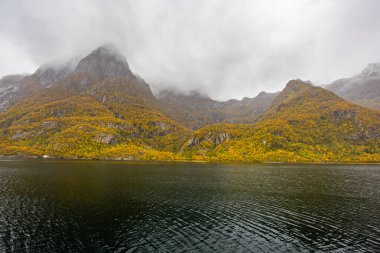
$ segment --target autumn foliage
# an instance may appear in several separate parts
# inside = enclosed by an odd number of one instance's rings
[[[157,104],[141,103],[143,98],[129,95],[125,92],[116,92],[114,87],[107,91],[107,86],[95,87],[90,93],[79,95],[56,90],[47,90],[19,103],[0,115],[0,155],[48,156],[57,158],[139,160],[194,160],[217,161],[278,162],[380,162],[380,112],[364,108],[350,103],[323,89],[298,81],[291,81],[260,120],[253,124],[217,124],[207,126],[196,131],[192,131],[171,119],[161,112]]]

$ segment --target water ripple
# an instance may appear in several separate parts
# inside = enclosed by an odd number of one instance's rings
[[[25,163],[20,162],[0,163],[0,251],[19,252],[39,252],[43,251],[58,252],[98,251],[103,252],[259,252],[371,252],[380,248],[380,194],[378,190],[380,185],[380,171],[378,166],[324,166],[318,167],[258,166],[206,165],[191,164],[181,165],[110,163],[79,163],[73,162]]]

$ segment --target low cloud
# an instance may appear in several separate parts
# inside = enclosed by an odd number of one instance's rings
[[[262,90],[269,91],[281,90],[289,79],[299,78],[319,83],[328,83],[338,78],[356,74],[369,63],[380,61],[380,24],[378,20],[379,0],[349,0],[345,1],[299,0],[290,1],[274,0],[265,1],[191,0],[165,0],[95,1],[3,0],[0,4],[0,75],[16,73],[32,72],[40,65],[50,62],[86,54],[100,45],[110,42],[116,45],[126,57],[133,71],[137,73],[156,88],[174,87],[184,91],[198,90],[217,99],[240,98],[246,96],[254,96]]]

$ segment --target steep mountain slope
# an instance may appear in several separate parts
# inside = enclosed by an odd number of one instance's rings
[[[296,80],[292,80],[274,101],[271,107],[264,115],[262,119],[254,124],[248,125],[241,124],[237,125],[225,124],[214,125],[203,128],[195,132],[188,142],[184,145],[183,150],[187,157],[195,159],[219,160],[254,161],[286,161],[290,162],[309,161],[380,161],[380,112],[368,109],[349,103],[327,90]]]
[[[195,92],[187,95],[176,92],[166,90],[160,92],[158,98],[161,106],[167,115],[191,129],[198,129],[208,125],[222,122],[237,123],[252,123],[259,119],[262,115],[270,106],[275,97],[279,94],[275,93],[269,93],[261,92],[256,98],[245,98],[242,100],[231,100],[223,102],[216,101],[210,98]]]
[[[257,97],[219,102],[197,94],[183,95],[167,91],[161,93],[158,99],[153,95],[149,86],[145,81],[132,73],[125,58],[112,48],[102,47],[95,50],[76,64],[65,64],[58,66],[43,66],[30,76],[5,76],[0,82],[0,106],[4,110],[0,115],[0,155],[50,156],[54,157],[144,160],[164,160],[183,159],[237,161],[279,161],[283,162],[362,161],[369,162],[380,161],[380,111],[368,109],[348,102],[329,91],[298,80],[290,81],[282,92],[278,94],[260,93]],[[375,93],[379,90],[377,84],[369,85],[378,76],[375,66],[367,70],[354,80],[365,80],[370,93]],[[182,125],[195,129],[201,128],[194,132]],[[344,83],[342,90],[349,90]]]
[[[26,98],[34,95],[49,87],[56,81],[65,78],[73,72],[76,65],[76,59],[72,59],[63,63],[51,65],[46,65],[42,66],[35,71],[32,75],[15,75],[7,76],[3,77],[0,81],[0,112],[5,110],[9,107]]]
[[[190,131],[167,117],[156,109],[158,102],[151,92],[148,84],[133,75],[125,59],[116,52],[110,49],[102,47],[96,50],[80,61],[77,67],[70,73],[64,77],[55,79],[34,95],[7,109],[4,113],[0,114],[0,155],[44,155],[69,158],[140,159],[148,160],[176,159],[178,155],[173,153],[179,150]]]
[[[329,90],[332,91],[336,94],[348,100],[363,106],[370,108],[376,109],[380,109],[380,63],[372,63],[367,66],[361,73],[351,78],[346,78],[338,80],[325,87]]]
[[[4,76],[1,80],[0,78],[0,112],[6,108],[10,104],[13,99],[12,100],[12,96],[18,89],[18,87],[14,85],[19,82],[23,77],[22,75],[12,75],[8,76]]]
[[[9,76],[3,77],[0,81],[0,112],[5,110],[9,107],[15,104],[30,95],[35,94],[43,89],[34,76],[22,76],[16,75],[14,76]]]

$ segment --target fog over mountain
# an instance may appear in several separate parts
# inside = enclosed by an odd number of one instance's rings
[[[196,90],[209,95],[214,99],[224,100],[232,98],[254,97],[262,91],[272,92],[282,90],[288,80],[296,78],[312,81],[317,84],[326,84],[342,77],[353,76],[370,62],[380,62],[380,24],[378,20],[379,0],[318,1],[312,0],[231,1],[223,0],[205,1],[201,0],[183,1],[159,0],[95,1],[1,0],[0,8],[0,76],[19,73],[33,73],[40,66],[50,62],[61,62],[72,57],[85,56],[95,48],[106,43],[113,43],[127,59],[132,71],[140,75],[156,89],[175,87],[182,91]]]

